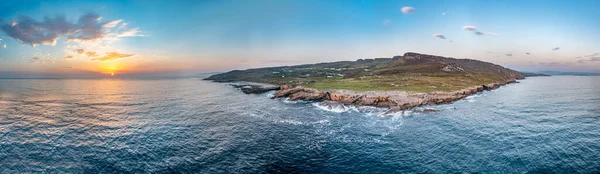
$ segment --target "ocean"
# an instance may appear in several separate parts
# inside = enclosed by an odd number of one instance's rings
[[[225,84],[206,81],[196,78],[130,79],[0,79],[0,173],[270,173],[527,173],[600,173],[600,76],[554,76],[550,77],[531,77],[492,91],[487,91],[450,104],[426,107],[442,110],[436,113],[410,113],[382,116],[383,109],[364,107],[346,107],[330,110],[308,102],[290,102],[283,99],[270,99],[269,94],[247,95]]]

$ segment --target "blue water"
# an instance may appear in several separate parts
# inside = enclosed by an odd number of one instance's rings
[[[449,173],[464,172],[503,173],[600,173],[600,77],[555,76],[551,77],[532,77],[515,84],[511,84],[494,91],[488,91],[448,105],[432,106],[443,111],[436,113],[380,116],[380,109],[360,108],[338,113],[320,109],[312,103],[292,103],[277,99],[269,99],[268,94],[246,95],[224,84],[203,81],[197,78],[129,80],[108,79],[86,80],[32,79],[0,79],[0,173],[44,172],[53,173],[169,173],[173,172],[196,173]]]

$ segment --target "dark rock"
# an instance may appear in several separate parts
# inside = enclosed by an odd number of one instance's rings
[[[258,85],[242,85],[230,84],[230,86],[232,86],[241,90],[243,93],[248,94],[258,94],[266,92],[280,89],[280,87],[266,87]]]
[[[483,90],[489,90],[489,87],[485,85],[482,85]]]

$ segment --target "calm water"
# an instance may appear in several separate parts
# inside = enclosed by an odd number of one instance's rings
[[[600,77],[557,76],[553,77],[535,77],[447,105],[435,106],[441,113],[400,115],[385,117],[378,116],[380,111],[372,108],[351,109],[340,113],[320,109],[311,103],[292,103],[268,98],[268,94],[258,95],[246,95],[224,84],[203,81],[195,78],[182,79],[126,80],[80,80],[0,79],[0,173],[42,172],[57,173],[107,172],[112,173],[165,173],[174,172],[197,173],[267,173],[271,172],[300,173],[448,173],[453,172],[518,173],[600,173]]]

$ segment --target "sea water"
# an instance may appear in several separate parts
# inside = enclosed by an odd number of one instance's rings
[[[311,102],[287,102],[283,99],[270,99],[269,94],[247,95],[225,84],[204,81],[199,78],[125,79],[0,79],[0,173],[46,172],[51,173],[170,173],[174,172],[195,173],[443,173],[470,172],[497,173],[600,173],[600,77],[555,76],[551,77],[533,77],[491,91],[487,91],[447,105],[425,106],[442,111],[435,113],[413,113],[382,115],[383,109],[347,106],[331,110]]]

